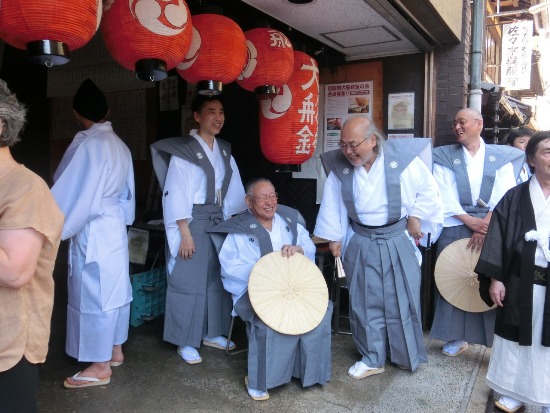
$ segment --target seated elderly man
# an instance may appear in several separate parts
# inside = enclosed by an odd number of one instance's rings
[[[211,236],[219,251],[224,288],[232,294],[235,312],[245,321],[249,344],[248,363],[248,376],[245,380],[250,397],[255,400],[265,400],[269,398],[267,390],[289,382],[293,377],[300,378],[303,387],[319,384],[324,385],[331,377],[331,335],[330,322],[332,311],[332,303],[328,300],[326,314],[319,325],[308,333],[297,335],[282,334],[267,326],[254,311],[250,302],[247,289],[249,277],[254,264],[263,256],[274,251],[281,250],[283,257],[289,257],[296,253],[302,254],[314,261],[315,248],[306,229],[298,221],[303,219],[297,210],[277,204],[277,194],[271,182],[264,178],[258,178],[247,184],[245,200],[249,210],[210,229]]]

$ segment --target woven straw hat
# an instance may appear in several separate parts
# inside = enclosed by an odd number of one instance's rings
[[[447,246],[441,253],[437,259],[435,269],[435,279],[438,289],[441,294],[449,303],[458,308],[470,312],[484,312],[489,310],[494,307],[487,306],[480,296],[478,279],[474,269],[478,261],[480,253],[466,248],[470,238],[465,238],[454,242]]]
[[[249,298],[256,313],[264,323],[276,331],[284,334],[295,335],[307,333],[319,325],[326,313],[328,301],[328,290],[322,273],[314,263],[302,254],[297,253],[288,258],[281,255],[281,251],[275,251],[260,258],[254,266],[250,275],[248,287]]]

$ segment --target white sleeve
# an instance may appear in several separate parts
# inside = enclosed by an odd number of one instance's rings
[[[490,210],[492,211],[496,205],[508,190],[516,185],[516,181],[513,167],[512,163],[508,163],[499,168],[496,172],[495,179],[493,189],[488,205]]]
[[[415,158],[412,163],[412,167],[408,167],[404,170],[409,174],[413,181],[411,186],[415,188],[414,200],[408,212],[408,216],[413,216],[418,218],[422,221],[429,221],[435,223],[443,223],[443,210],[442,201],[438,185],[435,179],[426,166],[419,158]]]
[[[195,191],[195,185],[193,185],[197,178],[193,172],[189,162],[178,157],[172,156],[169,165],[165,181],[163,197],[162,196],[164,220],[166,225],[174,224],[178,220],[183,219],[187,219],[191,222]]]
[[[458,189],[454,173],[450,169],[435,163],[433,173],[439,187],[440,194],[443,204],[443,216],[445,220],[456,215],[466,214],[460,203],[459,198]]]
[[[297,226],[298,237],[297,235],[297,245],[302,247],[304,251],[304,255],[314,262],[315,262],[315,258],[316,248],[314,244],[311,239],[309,232],[299,223]]]
[[[402,175],[402,192],[406,194],[405,198],[411,198],[413,201],[408,204],[407,215],[419,218],[421,222],[421,231],[425,234],[420,240],[420,245],[427,246],[428,234],[430,234],[430,243],[434,243],[439,236],[442,229],[443,217],[443,206],[440,191],[437,182],[433,176],[429,169],[421,159],[415,158],[409,167],[405,169]]]
[[[178,253],[181,242],[181,234],[178,226],[177,221],[181,219],[187,219],[189,224],[192,220],[192,210],[196,194],[201,193],[201,187],[203,175],[202,170],[189,162],[178,157],[172,156],[168,169],[162,196],[163,214],[167,243],[172,257],[176,257]]]
[[[230,164],[233,172],[223,204],[223,210],[224,218],[226,219],[232,215],[234,215],[247,209],[245,201],[245,193],[244,188],[238,167],[233,157],[231,157]]]
[[[51,190],[54,197],[65,218],[61,239],[67,240],[80,232],[87,222],[94,219],[102,214],[101,205],[105,183],[107,179],[108,170],[104,167],[101,148],[96,147],[94,139],[81,143],[70,162],[60,175]]]
[[[249,241],[250,236],[239,234],[228,234],[223,244],[219,254],[219,258],[221,266],[221,272],[224,289],[232,294],[234,298],[234,302],[246,291],[251,270],[256,262],[260,257],[259,248],[256,241],[255,245]]]
[[[130,225],[134,222],[135,218],[135,185],[133,164],[131,161],[129,164],[129,171],[124,192],[118,199],[120,206],[124,213],[125,217],[125,221],[126,225]]]
[[[323,196],[316,222],[314,233],[317,236],[332,241],[342,241],[347,233],[348,227],[348,214],[342,198],[341,189],[341,183],[334,173],[331,172],[325,182]]]

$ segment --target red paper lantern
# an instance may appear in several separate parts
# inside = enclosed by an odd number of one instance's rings
[[[95,34],[99,26],[102,10],[102,0],[0,0],[0,37],[7,43],[19,49],[27,50],[28,56],[31,62],[48,66],[64,64],[69,61],[69,51],[75,50],[85,45]]]
[[[191,44],[192,29],[190,12],[184,0],[109,0],[106,5],[101,26],[102,32],[108,51],[119,64],[129,70],[135,71],[136,77],[142,80],[153,81],[165,79],[167,75],[166,71],[175,67],[184,58]]]
[[[276,94],[276,87],[280,87],[288,81],[293,72],[294,66],[294,57],[292,45],[289,39],[281,32],[277,30],[269,28],[257,28],[245,32],[248,52],[246,67],[237,79],[237,83],[246,90],[253,91],[260,95],[267,94]]]
[[[222,93],[222,85],[234,81],[242,71],[246,62],[247,54],[246,37],[238,25],[230,19],[221,15],[213,14],[199,14],[193,16],[193,36],[192,45],[184,60],[177,66],[177,73],[189,83],[196,84],[199,93],[213,95]]]
[[[293,166],[302,164],[313,156],[317,142],[318,120],[319,84],[319,70],[315,60],[303,52],[294,51],[294,71],[289,81],[278,90],[278,94],[272,99],[268,99],[260,101],[260,144],[262,152],[269,161],[278,165],[279,170],[296,170]]]

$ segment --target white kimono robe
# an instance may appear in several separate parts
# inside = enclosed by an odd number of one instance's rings
[[[459,198],[455,175],[450,169],[436,163],[433,168],[433,175],[438,183],[443,203],[443,208],[444,218],[443,227],[450,227],[464,224],[452,216],[466,214],[460,203]],[[476,205],[480,192],[483,174],[485,157],[485,150],[486,144],[481,140],[480,148],[474,157],[463,147],[464,157],[469,178],[472,200],[472,205]],[[512,163],[507,163],[496,171],[495,179],[492,193],[489,200],[484,200],[487,204],[491,212],[498,202],[507,191],[516,185],[516,180]]]
[[[441,198],[438,187],[428,168],[419,158],[415,158],[401,175],[401,217],[412,216],[418,217],[421,221],[424,233],[437,224],[443,222],[443,216],[441,210]],[[379,226],[387,223],[388,215],[387,207],[388,199],[385,183],[384,160],[383,152],[375,161],[369,173],[361,166],[353,168],[354,178],[354,185],[353,189],[355,205],[361,223],[371,226]],[[314,232],[317,236],[333,241],[342,241],[342,257],[348,241],[354,233],[348,222],[348,214],[342,198],[341,183],[334,173],[330,173],[324,187],[323,197]],[[420,253],[415,245],[416,255],[420,260]],[[414,241],[410,238],[414,246]]]
[[[172,156],[164,185],[164,192],[170,191],[171,197],[163,197],[163,209],[165,229],[170,253],[170,258],[168,264],[168,272],[172,271],[181,241],[181,236],[176,220],[187,219],[191,223],[193,204],[204,204],[206,197],[206,175],[200,167],[186,160]],[[225,198],[222,205],[222,209],[225,219],[234,214],[246,210],[244,189],[239,171],[234,158],[231,157],[230,164],[233,172]],[[225,173],[224,166],[216,140],[212,151],[198,135],[195,129],[189,133],[199,142],[215,170],[216,190],[217,194],[221,188]]]
[[[126,226],[133,223],[135,215],[134,176],[131,154],[128,148],[113,131],[110,122],[94,124],[80,141],[79,145],[73,145],[70,160],[61,166],[52,190],[53,195],[65,216],[62,239],[70,239],[69,258],[67,335],[66,350],[69,355],[81,361],[98,362],[110,360],[113,345],[121,344],[127,339],[129,316],[129,304],[133,297],[130,283],[127,233]]]

